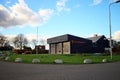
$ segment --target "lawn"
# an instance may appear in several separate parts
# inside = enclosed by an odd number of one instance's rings
[[[40,64],[54,64],[54,60],[57,59],[62,59],[63,60],[63,64],[83,64],[84,59],[91,59],[93,61],[93,65],[95,63],[102,63],[103,58],[104,59],[106,59],[110,62],[113,62],[120,61],[120,55],[113,55],[113,59],[111,60],[109,55],[106,55],[96,56],[92,54],[78,54],[64,55],[60,55],[56,54],[58,55],[48,54],[13,54],[8,56],[11,58],[7,61],[14,62],[15,60],[15,58],[22,58],[22,62],[25,63],[32,63],[32,60],[36,58],[39,59],[40,59]],[[4,57],[5,58],[1,60],[3,60],[6,58]]]

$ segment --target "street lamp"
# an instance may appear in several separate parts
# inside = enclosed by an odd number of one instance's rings
[[[111,5],[117,3],[119,3],[120,1],[120,0],[118,0],[114,2],[109,4],[109,24],[110,36],[110,56],[112,60],[112,42],[111,29]]]
[[[37,28],[37,36],[36,40],[37,38],[36,43],[36,48],[35,46],[36,50],[36,54],[38,54],[38,25]]]

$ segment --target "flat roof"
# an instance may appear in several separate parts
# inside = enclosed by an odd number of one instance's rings
[[[72,35],[68,34],[64,34],[66,35],[63,35],[51,38],[47,39],[47,43],[56,43],[68,41],[72,40],[81,41],[79,40],[84,41],[91,41],[91,40],[84,38],[79,37]]]

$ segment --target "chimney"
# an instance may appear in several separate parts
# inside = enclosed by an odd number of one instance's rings
[[[94,33],[94,37],[97,37],[99,35],[95,34]]]

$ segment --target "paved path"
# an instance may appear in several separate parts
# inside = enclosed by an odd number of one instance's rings
[[[30,64],[18,63],[14,63],[4,62],[0,61],[0,80],[120,80],[120,62],[111,63],[101,64],[93,64],[77,65],[55,65],[47,64],[49,65],[45,64]]]

